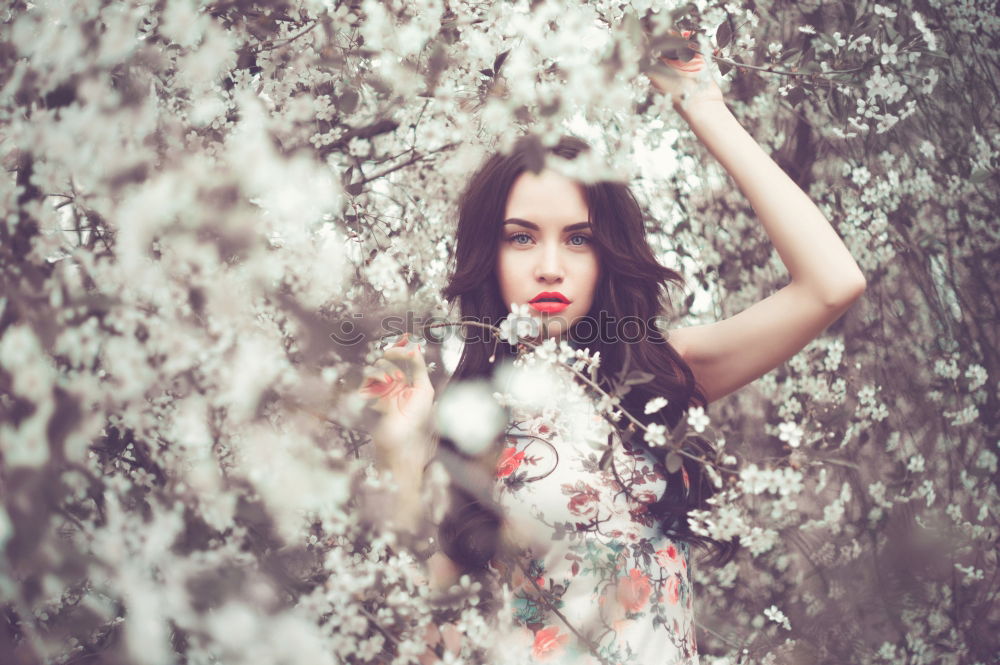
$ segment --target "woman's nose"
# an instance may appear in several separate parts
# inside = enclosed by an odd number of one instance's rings
[[[536,266],[535,273],[536,279],[547,282],[557,282],[562,280],[564,276],[564,269],[558,247],[550,246],[548,247],[543,247],[539,253],[539,260]]]

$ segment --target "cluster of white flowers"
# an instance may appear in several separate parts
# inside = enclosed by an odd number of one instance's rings
[[[976,405],[972,404],[962,409],[955,411],[945,411],[943,415],[950,418],[950,424],[955,427],[967,425],[976,421],[979,417],[979,410]]]
[[[781,468],[760,468],[755,464],[749,464],[740,471],[740,477],[741,487],[744,492],[751,494],[760,494],[766,492],[783,496],[790,496],[800,493],[804,488],[802,472],[787,467]]]
[[[872,74],[865,83],[870,98],[882,98],[885,102],[890,104],[900,101],[908,89],[899,77],[892,73],[883,73],[880,67],[876,67]],[[883,53],[882,59],[895,58],[895,51]]]
[[[750,529],[749,533],[741,537],[741,545],[745,545],[752,556],[757,557],[772,550],[779,541],[779,535],[778,531],[755,526]]]
[[[858,400],[859,404],[857,410],[859,418],[868,419],[877,422],[881,421],[888,417],[889,413],[886,405],[876,398],[877,388],[871,385],[864,385],[858,393]]]
[[[538,318],[532,315],[528,305],[512,303],[510,307],[510,313],[499,325],[499,338],[515,346],[523,341],[532,341],[540,336],[540,322]]]
[[[727,541],[737,537],[744,538],[750,533],[750,528],[746,523],[744,514],[739,506],[720,502],[720,506],[714,511],[702,510],[690,510],[688,519],[690,528],[697,534],[711,537],[723,541]]]
[[[890,7],[884,5],[876,4],[873,9],[875,15],[884,17],[886,19],[894,18],[897,14],[895,10]]]
[[[791,630],[790,622],[786,615],[779,609],[775,605],[771,605],[769,608],[765,609],[763,613],[766,618],[782,626],[786,630]]]
[[[927,26],[922,14],[915,10],[911,10],[910,15],[916,27],[925,41],[927,48],[933,51],[937,50],[937,38],[931,30]]]
[[[968,366],[964,375],[964,376],[969,379],[968,391],[974,391],[978,389],[986,382],[988,375],[986,369],[977,363],[975,363]]]
[[[936,360],[933,369],[934,373],[943,378],[951,380],[959,378],[960,370],[957,361],[953,358],[949,358],[947,359],[940,359]]]
[[[842,361],[845,348],[842,338],[832,338],[827,345],[827,354],[824,360],[824,369],[829,372],[835,372],[840,366]]]

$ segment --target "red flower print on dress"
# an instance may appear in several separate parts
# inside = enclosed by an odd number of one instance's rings
[[[673,571],[682,571],[686,569],[686,561],[674,544],[671,544],[666,547],[656,551],[655,556],[657,562],[662,568]]]
[[[633,568],[629,572],[628,576],[619,581],[617,589],[617,600],[627,611],[637,612],[643,609],[646,605],[652,590],[649,578],[638,569]]]
[[[672,604],[678,604],[680,593],[680,579],[675,575],[670,576],[664,584],[664,588],[666,599]]]
[[[653,492],[646,490],[641,490],[634,493],[634,497],[635,501],[632,504],[630,510],[633,516],[641,515],[647,512],[649,505],[655,502],[657,498]]]
[[[559,634],[559,630],[557,626],[552,626],[539,630],[535,635],[535,639],[532,650],[534,658],[540,661],[547,661],[561,654],[565,645],[569,638],[569,634]]]
[[[497,465],[497,477],[507,477],[516,471],[519,467],[524,458],[525,454],[523,451],[518,452],[515,447],[504,448],[501,454],[500,459]]]
[[[657,561],[661,567],[666,568],[677,565],[678,563],[678,551],[675,545],[672,544],[667,547],[656,551],[656,557]]]
[[[575,493],[571,495],[568,505],[568,510],[575,515],[583,517],[594,517],[598,511],[599,497],[596,491],[590,488],[581,490],[577,487]]]

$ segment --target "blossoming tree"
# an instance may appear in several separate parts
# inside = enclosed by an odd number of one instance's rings
[[[790,362],[705,412],[691,412],[679,434],[652,429],[644,435],[661,446],[695,433],[713,440],[721,455],[710,463],[721,491],[713,508],[690,517],[699,530],[743,545],[739,558],[722,568],[695,566],[700,651],[705,662],[989,663],[998,651],[997,536],[998,292],[989,270],[998,256],[998,17],[986,0],[823,3],[819,0],[530,2],[277,0],[239,2],[192,0],[14,0],[0,15],[0,201],[0,497],[0,661],[14,663],[83,661],[357,663],[502,662],[489,640],[481,585],[468,578],[443,594],[422,583],[409,540],[384,519],[385,478],[372,472],[366,434],[375,417],[355,391],[387,334],[450,315],[439,293],[449,269],[455,196],[464,177],[490,149],[507,149],[525,132],[542,148],[566,130],[583,135],[600,149],[577,176],[628,178],[642,200],[654,248],[693,281],[676,315],[691,323],[732,315],[780,286],[786,276],[746,202],[644,78],[681,29],[690,30],[734,112],[834,223],[868,278],[866,299]],[[650,590],[637,578],[623,590],[629,603],[647,603]],[[440,345],[432,345],[434,382],[445,378]],[[577,362],[550,348],[542,362]]]

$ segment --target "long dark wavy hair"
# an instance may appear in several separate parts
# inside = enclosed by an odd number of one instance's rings
[[[515,180],[525,171],[539,172],[546,152],[571,161],[591,147],[580,139],[566,135],[553,147],[543,148],[537,138],[523,137],[509,154],[498,153],[490,156],[472,176],[459,200],[454,272],[443,294],[450,301],[458,300],[462,319],[498,324],[509,312],[501,297],[496,266],[507,199]],[[671,310],[668,283],[684,284],[682,275],[658,263],[646,238],[642,209],[626,184],[608,181],[583,185],[594,241],[601,268],[591,310],[585,319],[596,320],[601,311],[617,322],[627,318],[648,324]],[[691,405],[708,406],[689,366],[655,326],[646,326],[638,341],[614,341],[601,338],[573,345],[601,353],[597,384],[608,390],[623,367],[652,374],[651,380],[630,387],[619,405],[640,421],[675,427]],[[666,491],[647,507],[657,519],[665,536],[715,551],[711,562],[721,564],[731,559],[739,545],[694,534],[686,518],[691,509],[704,509],[715,490],[702,465],[685,456],[682,469],[667,473],[664,447],[650,447],[639,433],[620,432],[623,439],[652,453],[666,476]],[[450,505],[438,529],[442,550],[466,572],[481,573],[500,548],[500,513],[483,495],[453,481],[450,491]],[[514,347],[481,334],[467,337],[451,381],[489,379],[497,366],[516,355]],[[686,450],[711,460],[715,451],[707,440],[698,437]],[[643,413],[646,402],[656,396],[667,397],[668,405],[650,416]],[[442,436],[439,445],[460,458],[464,455],[452,440]],[[682,475],[686,471],[691,486],[686,492]],[[569,331],[569,339],[580,338],[575,327]]]

